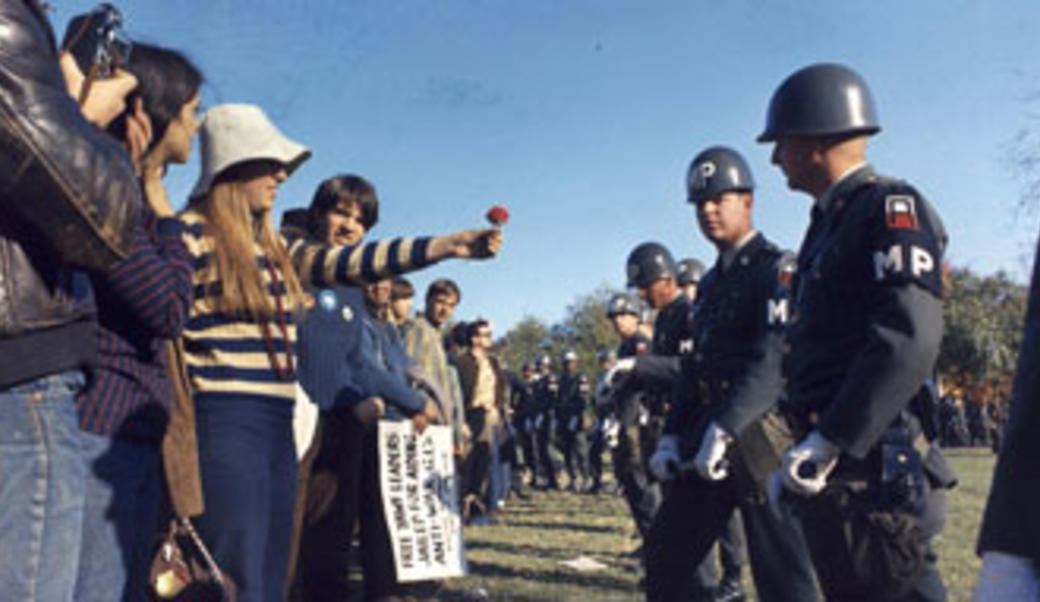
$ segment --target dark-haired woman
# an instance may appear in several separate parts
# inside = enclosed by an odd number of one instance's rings
[[[197,116],[201,75],[191,63],[177,52],[137,43],[128,68],[139,80],[135,106],[109,131],[126,138],[141,177],[147,206],[142,209],[132,253],[109,274],[91,277],[98,305],[98,361],[77,401],[84,455],[88,467],[81,551],[74,600],[145,601],[149,553],[162,491],[161,445],[173,392],[165,371],[164,340],[179,337],[185,323],[192,294],[191,258],[183,241],[184,224],[173,216],[161,179],[168,163],[186,163],[199,122]]]

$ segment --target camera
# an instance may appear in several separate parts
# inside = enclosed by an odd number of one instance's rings
[[[89,79],[103,79],[111,76],[116,69],[127,63],[133,45],[123,30],[123,18],[120,10],[108,3],[102,3],[90,12],[73,17],[67,26],[62,47],[74,57],[80,69]]]

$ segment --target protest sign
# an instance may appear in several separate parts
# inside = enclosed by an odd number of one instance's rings
[[[465,566],[451,429],[443,426],[432,426],[417,436],[410,421],[380,421],[378,434],[380,477],[384,512],[393,549],[397,577],[400,582],[443,579],[465,575]]]

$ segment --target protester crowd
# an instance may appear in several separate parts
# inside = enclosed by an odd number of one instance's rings
[[[639,550],[648,600],[742,600],[741,568],[748,564],[761,600],[943,600],[946,593],[931,544],[944,522],[943,492],[957,483],[939,445],[994,443],[1003,453],[979,546],[984,561],[979,600],[1035,599],[1039,581],[1036,533],[1010,526],[1001,511],[1035,498],[1035,480],[1022,489],[1003,476],[1028,461],[1030,354],[1023,354],[1004,446],[993,442],[1006,418],[979,405],[938,399],[933,378],[942,325],[940,265],[948,240],[937,210],[909,183],[877,175],[866,161],[867,139],[881,130],[867,83],[844,65],[814,64],[791,75],[775,90],[762,136],[791,188],[813,197],[812,222],[797,256],[776,246],[753,224],[754,178],[740,153],[726,146],[703,149],[690,164],[686,189],[702,233],[719,253],[709,269],[652,241],[635,246],[623,268],[634,295],[615,295],[606,308],[621,345],[600,351],[598,374],[584,375],[576,351],[533,357],[517,368],[502,365],[489,319],[456,320],[464,291],[452,279],[434,279],[415,308],[417,292],[404,276],[448,260],[490,260],[504,248],[502,223],[435,236],[368,240],[380,217],[377,187],[360,174],[333,174],[319,183],[309,204],[286,212],[279,229],[271,219],[279,187],[311,156],[311,149],[280,130],[257,104],[221,104],[199,113],[203,71],[178,51],[140,42],[110,69],[77,50],[86,42],[113,54],[118,31],[91,42],[93,13],[69,27],[60,51],[43,9],[35,0],[0,3],[3,144],[0,256],[0,591],[11,600],[237,599],[241,601],[437,599],[438,581],[401,583],[382,502],[378,424],[406,423],[418,435],[434,424],[450,431],[458,508],[467,525],[491,524],[531,487],[603,494],[605,454],[643,542]],[[186,163],[198,135],[201,169],[188,199],[169,199],[163,181],[168,165]],[[355,564],[363,571],[361,592],[347,569]]]

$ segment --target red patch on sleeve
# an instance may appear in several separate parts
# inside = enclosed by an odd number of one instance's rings
[[[907,195],[891,195],[885,198],[886,223],[887,227],[894,229],[903,229],[918,230],[918,220],[916,212],[916,206],[914,197]]]

